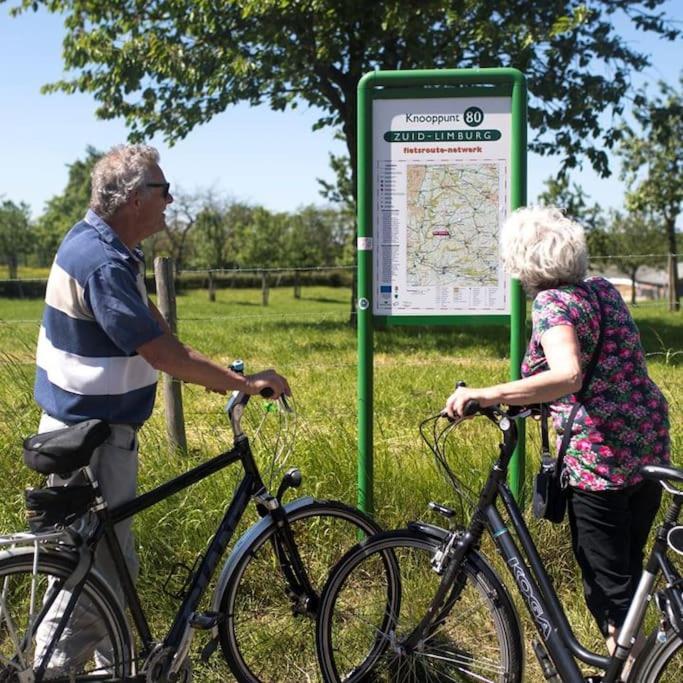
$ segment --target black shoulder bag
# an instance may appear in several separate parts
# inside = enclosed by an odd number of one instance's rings
[[[556,458],[552,458],[550,451],[548,433],[548,404],[541,404],[541,421],[542,453],[540,471],[534,476],[532,505],[534,516],[539,519],[545,519],[554,523],[562,522],[565,514],[567,498],[568,475],[564,466],[564,458],[571,439],[573,422],[592,379],[593,373],[601,352],[603,339],[602,306],[599,298],[596,294],[601,314],[599,336],[590,362],[586,370],[581,388],[577,394],[575,402],[565,424],[562,441]]]

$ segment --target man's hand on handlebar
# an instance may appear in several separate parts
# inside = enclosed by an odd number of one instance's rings
[[[291,396],[291,390],[286,379],[282,376],[272,369],[245,376],[246,384],[244,389],[244,393],[251,395],[259,394],[268,399],[277,400],[282,395]]]

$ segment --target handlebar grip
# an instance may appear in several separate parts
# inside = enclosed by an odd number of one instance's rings
[[[260,393],[260,396],[267,399],[272,397],[274,394],[274,390],[269,387],[265,387],[264,389],[260,390],[259,395]]]
[[[463,411],[463,416],[466,417],[474,415],[480,410],[480,405],[477,400],[471,399],[465,405]]]
[[[462,380],[460,380],[456,382],[455,388],[465,387],[467,386],[465,382]]]

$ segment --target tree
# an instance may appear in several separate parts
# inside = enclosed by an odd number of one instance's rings
[[[47,85],[44,91],[89,92],[100,104],[96,115],[106,119],[124,117],[134,140],[147,139],[160,132],[172,144],[235,102],[266,103],[278,111],[305,101],[323,111],[315,127],[332,126],[340,131],[347,144],[354,193],[356,165],[356,87],[361,76],[368,71],[425,68],[515,66],[526,74],[531,95],[529,122],[536,134],[530,148],[543,154],[563,154],[565,167],[574,167],[585,153],[595,168],[604,175],[609,172],[605,147],[611,147],[619,131],[600,116],[603,111],[620,114],[630,85],[629,71],[643,69],[649,61],[616,33],[610,21],[614,12],[623,12],[638,28],[674,40],[679,33],[658,9],[665,0],[558,0],[532,3],[525,0],[306,0],[243,0],[232,2],[205,0],[122,0],[112,3],[83,0],[21,0],[14,13],[44,5],[49,11],[64,13],[67,32],[63,47],[64,66],[78,73],[72,78]]]
[[[169,253],[175,264],[176,272],[180,273],[186,266],[186,262],[190,259],[191,243],[189,236],[203,207],[203,199],[201,192],[191,193],[185,191],[178,186],[173,193],[173,202],[166,208],[166,223],[164,232],[167,238],[167,245]]]
[[[271,212],[263,207],[259,206],[253,209],[249,222],[244,225],[239,235],[239,242],[238,261],[241,267],[248,268],[256,268],[263,267],[268,268],[287,267],[287,262],[285,244],[285,236],[288,230],[289,214],[282,212]]]
[[[673,260],[674,310],[680,310],[680,298],[678,292],[679,277],[677,263],[680,256],[677,249],[676,220],[683,209],[683,107],[683,73],[679,80],[681,90],[662,82],[658,85],[660,94],[649,100],[644,92],[639,95],[631,112],[640,128],[640,132],[627,125],[624,129],[624,136],[617,150],[622,159],[623,165],[622,177],[628,181],[632,188],[627,193],[627,207],[637,211],[647,211],[661,215],[670,253],[676,255]]]
[[[199,263],[212,269],[232,268],[236,266],[239,239],[246,231],[251,222],[255,208],[243,202],[220,200],[210,193],[206,196],[204,206],[197,217],[194,236],[195,248]]]
[[[596,203],[590,203],[590,197],[579,184],[571,182],[568,174],[561,174],[555,178],[549,177],[544,182],[546,189],[538,195],[538,202],[547,206],[556,206],[560,208],[568,215],[579,221],[588,229],[599,226],[603,220],[600,206]]]
[[[591,198],[580,185],[571,182],[568,174],[561,174],[555,178],[549,177],[544,182],[546,189],[538,195],[538,202],[544,205],[560,207],[567,214],[582,224],[586,230],[586,236],[589,252],[595,261],[599,261],[601,256],[609,256],[612,252],[613,246],[607,235],[606,226],[606,221],[603,211],[598,203],[591,203]]]
[[[16,279],[18,274],[19,257],[30,251],[33,244],[33,239],[31,234],[30,207],[24,203],[16,204],[9,200],[4,200],[0,205],[0,257],[7,266],[9,279]]]
[[[36,234],[35,251],[39,265],[49,265],[52,261],[62,239],[69,229],[83,218],[90,203],[91,193],[91,172],[96,162],[102,157],[102,153],[91,146],[87,146],[85,158],[68,165],[68,179],[65,189],[60,195],[56,195],[47,201],[43,214],[38,218],[36,226]]]
[[[287,261],[291,265],[300,267],[319,266],[331,266],[338,265],[344,261],[346,248],[353,234],[353,226],[345,212],[329,208],[321,208],[311,205],[302,208],[290,217],[286,240]]]
[[[620,255],[616,261],[619,267],[631,280],[631,303],[636,304],[636,285],[637,273],[641,266],[662,266],[665,260],[666,239],[657,219],[641,212],[636,213],[630,212],[625,215],[618,212],[613,212],[606,224],[605,235],[609,251],[613,255]]]

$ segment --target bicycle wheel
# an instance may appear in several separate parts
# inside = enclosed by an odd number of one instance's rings
[[[441,580],[432,567],[432,560],[441,546],[437,539],[407,529],[378,535],[350,551],[333,570],[322,596],[317,633],[317,646],[324,679],[328,681],[364,681],[397,683],[463,681],[502,681],[509,683],[522,681],[522,647],[520,631],[509,597],[497,576],[478,554],[472,553],[467,557],[446,601],[427,636],[412,649],[404,647],[406,639],[424,617]]]
[[[317,604],[301,605],[288,591],[288,582],[280,568],[273,543],[276,528],[271,524],[244,550],[229,577],[219,601],[219,610],[226,616],[219,627],[220,642],[225,657],[237,680],[253,683],[277,683],[321,680],[315,654],[315,619]],[[346,551],[363,537],[380,530],[376,523],[356,509],[337,502],[317,501],[290,513],[289,520],[296,543],[310,582],[319,596],[330,569]]]
[[[38,667],[52,638],[58,617],[58,604],[67,605],[68,593],[60,589],[77,565],[73,556],[56,552],[42,551],[34,568],[34,548],[23,548],[0,553],[0,681],[15,682],[33,680],[34,666]],[[89,680],[122,680],[132,674],[132,647],[130,635],[124,616],[109,589],[94,575],[86,581],[63,635],[46,668],[45,679],[52,681],[72,681],[87,676]],[[85,636],[97,633],[97,642],[86,643]]]
[[[642,683],[680,683],[683,679],[683,640],[671,630],[666,633],[666,639],[662,642],[658,642],[656,632],[651,635],[643,651],[638,658],[628,679]]]

